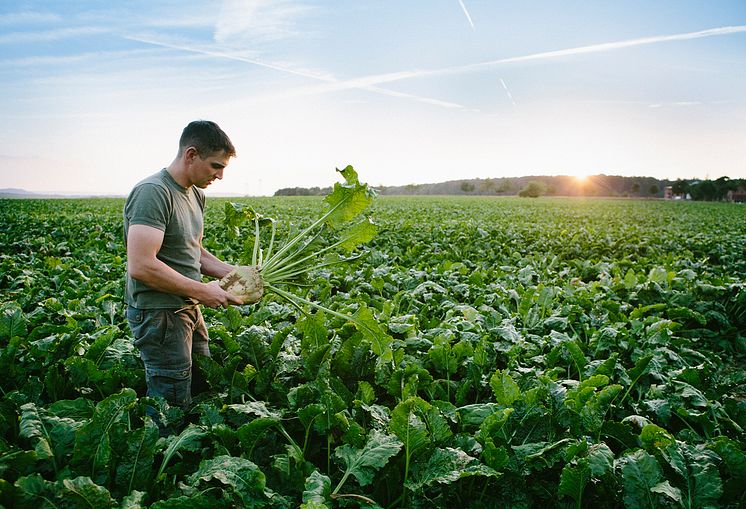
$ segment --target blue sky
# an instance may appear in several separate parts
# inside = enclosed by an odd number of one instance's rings
[[[69,193],[126,194],[135,182],[172,162],[181,128],[196,117],[215,120],[227,131],[239,151],[221,181],[210,186],[210,193],[266,195],[281,187],[327,185],[337,180],[334,168],[353,163],[363,179],[374,185],[399,185],[467,178],[493,178],[526,175],[566,175],[605,174],[667,178],[746,178],[746,1],[542,1],[520,2],[463,0],[355,1],[234,0],[214,1],[17,1],[0,3],[0,114],[0,187]]]

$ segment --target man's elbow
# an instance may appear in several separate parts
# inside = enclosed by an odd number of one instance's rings
[[[143,281],[147,280],[148,273],[147,266],[141,263],[137,263],[129,262],[127,266],[127,270],[130,277],[137,280]]]

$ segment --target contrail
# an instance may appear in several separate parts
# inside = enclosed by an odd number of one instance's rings
[[[723,27],[678,34],[655,36],[597,44],[531,54],[437,69],[429,69],[402,71],[383,74],[366,76],[349,80],[334,81],[333,89],[340,90],[347,88],[361,88],[408,79],[479,71],[501,65],[536,60],[546,60],[581,54],[597,53],[633,47],[673,41],[687,40],[746,32],[746,25]]]
[[[330,78],[304,71],[300,71],[255,59],[233,54],[174,44],[141,37],[129,36],[125,35],[123,38],[147,44],[178,50],[239,61],[253,64],[259,66],[292,74],[308,78],[325,81],[332,81]]]
[[[129,36],[122,36],[127,39],[151,45],[243,62],[323,82],[327,84],[309,90],[310,93],[321,93],[339,90],[360,89],[388,96],[409,99],[424,103],[452,109],[458,109],[469,110],[464,105],[390,90],[374,86],[378,84],[402,80],[410,77],[418,72],[407,71],[376,75],[344,81],[332,77],[299,70],[239,55],[193,47],[173,44],[141,37]]]
[[[408,71],[358,78],[357,80],[364,81],[369,84],[377,84],[407,79],[478,71],[501,65],[536,60],[546,60],[581,54],[597,53],[664,42],[687,40],[746,32],[746,25],[710,29],[694,32],[648,37],[590,45],[506,58],[436,69],[428,69]]]
[[[668,35],[654,36],[557,50],[437,69],[413,70],[366,76],[349,80],[342,80],[286,67],[239,55],[172,44],[134,36],[123,36],[128,39],[163,47],[245,62],[259,66],[324,82],[325,84],[315,89],[315,93],[323,93],[331,91],[350,89],[361,89],[396,97],[406,98],[450,108],[467,109],[462,105],[393,91],[376,87],[381,84],[416,78],[479,71],[500,65],[528,61],[554,59],[572,55],[596,53],[665,42],[695,39],[746,32],[746,25],[714,28],[700,31]]]
[[[516,107],[516,103],[513,99],[512,95],[505,82],[502,78],[500,78],[500,82],[514,108]]]
[[[459,0],[459,3],[468,21],[471,26],[472,30],[475,28],[473,21],[463,1],[464,0]]]
[[[679,34],[646,37],[628,40],[611,42],[532,54],[465,65],[424,72],[433,74],[472,71],[503,64],[535,60],[550,59],[579,54],[594,53],[671,41],[687,40],[746,32],[746,25],[739,26],[723,27]]]

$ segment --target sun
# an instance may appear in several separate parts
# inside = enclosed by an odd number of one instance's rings
[[[589,171],[585,170],[575,170],[571,175],[575,179],[577,183],[581,184],[585,183],[589,179],[591,175]]]
[[[575,174],[577,175],[573,175],[576,181],[581,182],[581,183],[587,180],[588,176],[589,175],[583,174]]]

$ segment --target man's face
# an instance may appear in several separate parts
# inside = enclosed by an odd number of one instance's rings
[[[216,152],[210,155],[201,156],[196,151],[191,148],[187,150],[193,150],[192,154],[187,153],[187,159],[189,163],[189,170],[188,174],[191,184],[203,189],[210,185],[216,179],[222,179],[224,168],[228,165],[230,158],[225,151]]]

